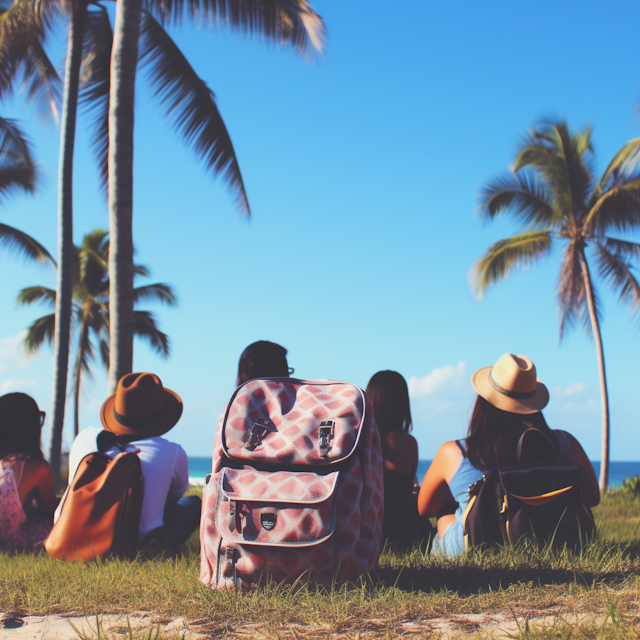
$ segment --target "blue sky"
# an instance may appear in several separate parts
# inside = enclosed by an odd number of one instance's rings
[[[136,343],[134,369],[154,371],[184,399],[184,415],[170,435],[192,455],[210,454],[218,414],[234,388],[238,356],[248,343],[265,338],[285,345],[297,377],[345,379],[365,387],[373,372],[395,368],[410,382],[414,428],[422,458],[431,458],[443,440],[464,436],[474,397],[469,378],[475,369],[494,363],[505,351],[531,356],[552,397],[545,414],[550,425],[576,434],[592,459],[600,459],[601,420],[598,375],[594,342],[577,327],[560,344],[555,291],[560,252],[527,271],[516,272],[477,301],[468,286],[468,270],[491,243],[518,230],[507,218],[484,226],[476,216],[479,189],[487,180],[507,169],[526,130],[547,114],[566,118],[572,129],[592,125],[598,172],[627,140],[640,135],[636,107],[640,92],[640,73],[636,73],[640,12],[633,2],[409,2],[392,12],[382,3],[314,1],[328,28],[326,53],[307,64],[293,52],[235,34],[187,27],[170,30],[177,43],[214,92],[236,150],[253,213],[249,222],[239,216],[223,183],[212,180],[165,119],[141,71],[136,106],[134,232],[137,260],[151,269],[151,282],[169,282],[180,300],[177,308],[150,307],[171,339],[172,357],[164,362],[143,343]],[[14,307],[18,290],[37,283],[55,287],[54,272],[2,250],[0,292],[5,312],[0,320],[0,391],[25,390],[47,411],[51,397],[52,352],[48,348],[27,361],[21,350],[22,331],[46,309]],[[638,320],[611,295],[601,290],[604,312],[602,327],[610,391],[613,460],[639,459]],[[0,204],[0,221],[22,228],[56,253],[58,126],[41,121],[20,95],[0,106],[2,116],[18,118],[32,140],[43,178],[35,198],[18,194]],[[96,227],[107,227],[107,210],[90,149],[89,116],[79,120],[75,174],[75,240]],[[94,377],[83,385],[81,427],[99,426],[98,410],[106,394],[106,374],[96,364]],[[63,28],[49,47],[53,60],[63,60]],[[71,412],[68,408],[65,441],[70,443]]]

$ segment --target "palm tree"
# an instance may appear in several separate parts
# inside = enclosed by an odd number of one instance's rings
[[[108,162],[109,186],[109,222],[113,249],[110,256],[111,343],[112,355],[109,373],[109,389],[113,390],[121,376],[132,370],[133,340],[133,255],[132,220],[133,112],[137,58],[149,66],[152,82],[174,125],[193,147],[197,155],[205,161],[213,175],[221,175],[234,195],[239,210],[246,215],[250,214],[247,197],[233,146],[216,107],[214,94],[198,76],[165,31],[150,13],[143,12],[143,0],[119,0],[116,5],[116,17],[111,64],[111,90],[109,104],[109,158]],[[216,0],[193,4],[182,0],[159,0],[151,5],[156,14],[179,23],[184,16],[199,19],[205,24],[229,25],[234,29],[262,37],[271,42],[290,45],[307,58],[314,47],[318,52],[323,49],[325,34],[323,22],[306,0]]]
[[[634,312],[640,304],[640,286],[633,272],[633,261],[640,257],[640,244],[607,235],[612,232],[627,232],[640,228],[640,172],[636,169],[640,151],[640,138],[626,143],[613,159],[598,182],[595,178],[592,165],[591,129],[571,134],[565,121],[545,121],[525,139],[517,155],[512,171],[487,185],[482,192],[481,215],[488,220],[508,212],[525,226],[522,233],[493,244],[472,269],[473,286],[480,295],[493,283],[505,277],[516,265],[527,266],[550,252],[555,244],[565,244],[557,291],[560,316],[560,340],[568,327],[581,319],[592,330],[596,345],[602,399],[603,431],[600,491],[607,491],[609,471],[609,414],[604,355],[600,330],[598,300],[593,281],[590,262],[605,283],[618,293],[621,302],[632,305]]]
[[[108,255],[109,251],[108,232],[98,229],[84,236],[81,246],[75,250],[73,318],[77,336],[77,347],[73,378],[74,414],[75,436],[79,431],[79,403],[82,375],[90,373],[97,350],[104,365],[108,368],[109,358],[109,299]],[[170,354],[169,339],[158,327],[153,315],[147,311],[135,310],[134,315],[134,334],[146,339],[159,355],[166,357]],[[46,342],[53,343],[56,314],[47,314],[32,323],[25,338],[25,349],[31,353],[36,351]],[[172,305],[176,302],[172,288],[165,284],[158,283],[134,288],[135,301],[157,301]],[[18,296],[18,304],[26,305],[38,302],[55,305],[56,291],[40,286],[24,288]],[[135,265],[136,275],[149,276],[148,270],[140,265]]]
[[[60,81],[43,48],[51,21],[60,6],[64,8],[69,20],[60,144],[58,218],[58,258],[55,336],[54,341],[54,366],[51,420],[50,461],[54,470],[55,483],[59,483],[60,455],[67,380],[72,308],[74,247],[73,242],[73,209],[72,205],[73,163],[78,96],[85,38],[93,32],[85,27],[95,25],[88,18],[88,0],[76,0],[60,3],[53,0],[14,0],[11,6],[3,10],[0,16],[0,66],[5,72],[0,72],[0,96],[9,92],[20,69],[31,82],[29,97],[38,97],[57,116],[56,106]]]
[[[0,200],[16,189],[29,193],[33,193],[37,174],[29,145],[23,133],[14,121],[0,117]],[[0,223],[0,243],[6,247],[20,251],[28,258],[46,263],[55,264],[53,258],[43,246],[27,234],[13,227]]]

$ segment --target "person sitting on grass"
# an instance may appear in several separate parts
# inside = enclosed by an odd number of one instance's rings
[[[162,437],[179,421],[183,410],[182,400],[176,393],[164,387],[159,377],[153,373],[129,373],[119,380],[116,391],[103,404],[100,413],[103,429],[87,428],[80,432],[73,443],[69,457],[69,479],[73,478],[80,462],[88,454],[100,451],[113,458],[123,451],[138,452],[145,485],[139,528],[139,548],[143,549],[153,542],[161,546],[165,538],[174,548],[184,543],[200,523],[201,499],[197,496],[182,497],[189,487],[189,469],[187,455],[181,446]]]
[[[472,384],[478,395],[470,422],[467,439],[446,442],[439,449],[424,478],[418,498],[418,511],[424,517],[437,517],[437,530],[432,553],[451,556],[462,554],[465,550],[462,518],[469,499],[468,488],[489,470],[516,465],[517,461],[517,445],[522,434],[529,428],[537,429],[544,434],[560,460],[577,462],[583,469],[583,502],[590,507],[596,506],[600,499],[599,487],[593,467],[579,442],[567,432],[549,429],[541,411],[549,401],[549,393],[545,385],[536,379],[536,368],[528,357],[504,354],[493,367],[484,367],[473,373]]]
[[[237,379],[237,386],[255,378],[270,377],[288,377],[294,373],[294,369],[288,366],[287,357],[287,349],[275,343],[263,340],[252,343],[246,347],[241,356],[239,361]]]
[[[38,408],[36,401],[25,393],[10,393],[0,397],[0,544],[6,548],[15,548],[30,550],[38,548],[47,536],[53,524],[53,514],[57,504],[52,468],[44,458],[41,448],[41,432],[46,413]]]
[[[418,443],[410,434],[412,423],[408,388],[404,377],[398,372],[387,370],[380,371],[373,375],[366,388],[366,394],[371,404],[380,436],[383,461],[384,493],[384,510],[382,536],[391,543],[408,548],[413,543],[428,542],[433,530],[428,520],[419,518],[414,490],[418,460]]]

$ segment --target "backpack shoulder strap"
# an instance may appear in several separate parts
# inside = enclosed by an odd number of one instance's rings
[[[117,435],[110,431],[103,430],[98,434],[96,439],[97,443],[97,452],[104,453],[115,446],[122,452],[126,452],[126,445],[139,438],[139,436],[127,436]]]
[[[559,462],[559,455],[551,441],[543,432],[535,428],[527,428],[518,441],[517,450],[517,463],[546,462]],[[530,455],[535,451],[534,456]]]

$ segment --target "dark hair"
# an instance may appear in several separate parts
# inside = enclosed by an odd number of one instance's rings
[[[467,455],[472,465],[481,470],[487,470],[516,465],[517,461],[517,445],[522,434],[529,428],[534,428],[541,432],[552,444],[556,454],[559,452],[559,443],[556,435],[548,426],[541,412],[530,414],[520,414],[501,410],[479,395],[475,404],[470,422],[466,444]]]
[[[287,349],[275,343],[262,340],[250,344],[243,352],[239,360],[237,382],[238,386],[249,380],[262,377],[288,377],[290,373],[286,357],[287,353]]]
[[[39,409],[35,400],[29,395],[22,393],[9,393],[0,397],[0,458],[13,453],[21,453],[37,459],[43,459],[43,454],[41,448],[41,417],[43,413]]]
[[[380,435],[383,451],[386,446],[386,437],[389,432],[398,431],[410,432],[412,428],[412,422],[408,389],[406,381],[400,373],[394,371],[386,370],[374,374],[367,385],[366,393],[371,404]]]

